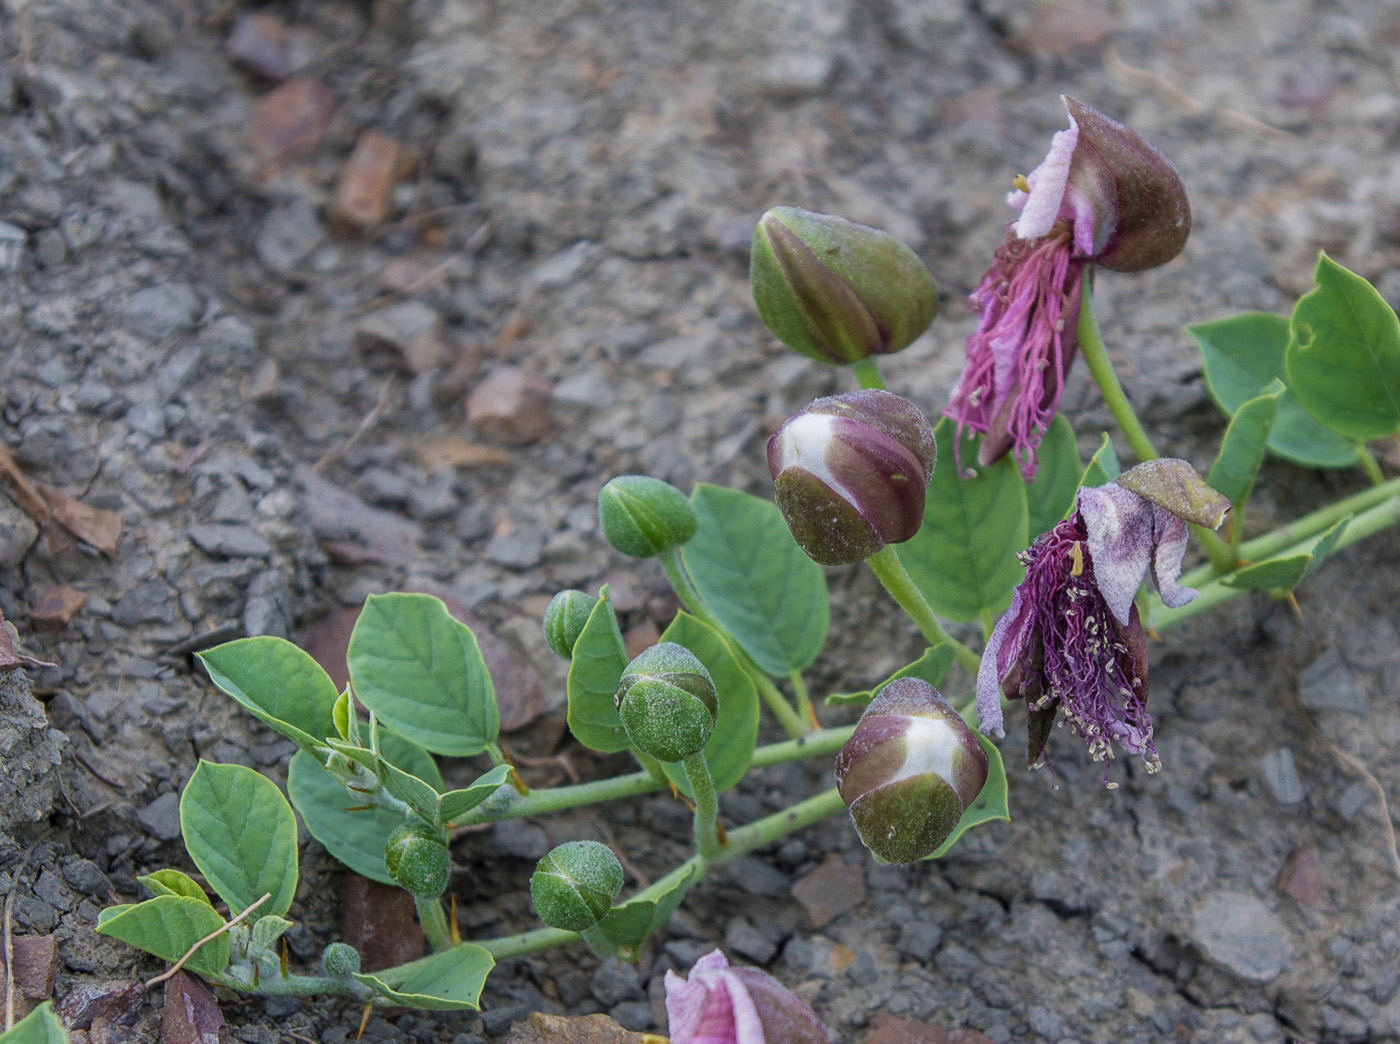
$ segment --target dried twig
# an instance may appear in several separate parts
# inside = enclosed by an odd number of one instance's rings
[[[13,965],[12,913],[14,893],[19,884],[16,879],[6,897],[4,905],[3,938],[3,945],[5,964],[5,1008],[4,1027],[7,1032],[14,1026],[14,992],[15,982]]]
[[[375,406],[361,421],[350,437],[338,448],[325,455],[313,465],[313,472],[317,475],[322,475],[333,464],[341,460],[358,445],[364,437],[381,419],[388,405],[390,394],[396,383],[396,378],[391,376],[382,388]]]
[[[1190,95],[1165,78],[1149,70],[1130,65],[1122,60],[1111,43],[1103,52],[1103,63],[1106,71],[1126,85],[1144,88],[1190,116],[1203,116],[1212,112],[1209,106]],[[1229,107],[1219,107],[1212,114],[1222,122],[1240,129],[1270,136],[1290,137],[1289,132],[1265,122],[1243,111]]]
[[[1400,878],[1400,851],[1397,847],[1396,835],[1390,816],[1387,799],[1383,786],[1375,776],[1361,761],[1324,737],[1324,742],[1335,757],[1363,776],[1375,791],[1379,799],[1381,817],[1389,848],[1389,852],[1396,875]]]
[[[247,917],[271,898],[271,893],[269,892],[251,904],[239,915],[223,924],[216,930],[193,944],[180,960],[165,972],[144,983],[146,989],[163,982],[177,973],[201,946],[229,930]]]

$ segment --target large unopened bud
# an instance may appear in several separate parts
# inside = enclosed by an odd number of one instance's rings
[[[966,808],[977,797],[986,781],[989,766],[987,755],[967,724],[933,687],[916,678],[901,678],[886,685],[869,705],[852,735],[836,757],[836,777],[839,790],[863,843],[884,863],[908,863],[922,858],[936,850],[951,834]]]
[[[631,557],[643,559],[653,557],[687,542],[695,533],[698,521],[693,507],[681,491],[661,480],[644,476],[619,476],[607,483],[600,492],[598,501],[600,526],[604,536],[615,549]]]
[[[391,878],[401,887],[420,898],[438,898],[446,888],[450,871],[450,855],[442,833],[423,822],[404,823],[390,834],[385,847],[385,864]]]
[[[803,355],[832,364],[856,363],[873,355],[897,352],[919,337],[938,313],[938,296],[932,277],[913,251],[885,232],[836,217],[790,207],[776,207],[764,214],[755,228],[751,256],[751,289],[762,320],[780,340]]]
[[[768,464],[775,483],[775,498],[797,543],[811,558],[824,565],[842,565],[864,560],[888,544],[905,542],[917,532],[923,519],[926,490],[934,469],[937,448],[929,421],[913,403],[886,391],[866,390],[819,399],[783,423],[771,437],[767,448]]]
[[[706,668],[690,651],[675,643],[664,642],[647,649],[630,663],[623,674],[616,695],[616,705],[629,741],[640,752],[668,763],[681,762],[703,749],[713,730],[718,707],[714,684]]]
[[[558,845],[539,862],[530,882],[531,895],[537,914],[549,926],[568,931],[582,932],[594,926],[607,915],[623,884],[623,870],[617,857],[607,846],[593,841],[576,841]]]

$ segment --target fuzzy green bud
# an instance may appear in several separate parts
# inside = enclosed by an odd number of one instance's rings
[[[607,915],[623,884],[623,870],[615,854],[605,845],[591,841],[576,841],[558,845],[539,862],[530,882],[531,895],[538,917],[551,927],[580,933],[594,926]]]
[[[684,544],[694,535],[698,524],[695,512],[688,499],[676,488],[660,480],[643,476],[619,476],[607,483],[599,493],[599,518],[603,535],[614,548],[628,556],[641,559],[650,558]]]
[[[425,823],[412,822],[401,825],[391,833],[385,847],[385,863],[392,880],[418,898],[438,898],[446,888],[450,871],[450,855],[442,834]]]
[[[598,600],[582,591],[570,589],[562,591],[555,595],[545,612],[543,626],[544,635],[549,646],[557,655],[565,659],[571,659],[574,646]]]
[[[321,959],[322,966],[327,975],[335,977],[348,977],[359,972],[361,967],[361,957],[355,947],[343,942],[335,942],[328,945],[323,951]]]
[[[716,691],[708,670],[690,651],[675,643],[665,642],[649,648],[632,661],[623,674],[616,696],[616,705],[629,740],[636,749],[663,762],[677,763],[703,750],[713,730],[717,713]]]
[[[930,273],[914,252],[886,232],[840,218],[791,207],[776,207],[764,214],[755,228],[751,254],[751,283],[755,303],[763,321],[780,340],[801,354],[831,364],[851,364],[875,355],[897,352],[912,343],[928,328],[938,311],[938,294]]]

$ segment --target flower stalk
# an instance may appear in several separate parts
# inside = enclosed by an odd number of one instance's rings
[[[866,563],[880,582],[916,625],[925,639],[934,647],[948,644],[952,646],[955,659],[962,667],[975,676],[980,666],[980,657],[969,648],[946,633],[929,605],[898,558],[895,548],[888,546],[867,559]]]

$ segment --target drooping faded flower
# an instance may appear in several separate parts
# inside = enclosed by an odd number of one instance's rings
[[[1192,222],[1184,185],[1169,160],[1132,130],[1074,99],[1064,98],[1071,126],[1055,134],[1047,157],[1008,196],[1008,203],[1021,212],[1019,218],[1007,225],[1006,238],[969,301],[981,320],[967,343],[967,365],[945,413],[959,425],[984,435],[978,461],[989,465],[1013,450],[1027,482],[1037,473],[1036,450],[1057,409],[1065,379],[1077,349],[1077,330],[1086,266],[1097,265],[1119,272],[1136,272],[1164,264],[1182,251]]]
[[[752,967],[731,968],[724,954],[717,949],[699,958],[685,979],[668,970],[664,978],[669,1033],[672,1044],[830,1044],[830,1037],[810,1007],[766,973]]]
[[[1175,608],[1189,603],[1198,592],[1178,585],[1189,522],[1215,529],[1222,523],[1229,501],[1208,486],[1184,460],[1153,460],[1124,473],[1115,483],[1080,490],[1075,514],[1038,539],[1021,557],[1028,571],[1008,610],[989,637],[976,683],[980,731],[995,738],[1004,735],[1001,697],[1027,700],[1029,715],[1028,764],[1041,765],[1049,733],[1058,713],[1079,733],[1094,760],[1112,761],[1115,746],[1142,758],[1150,772],[1160,767],[1147,706],[1148,674],[1145,634],[1133,599],[1150,567],[1164,605]]]

